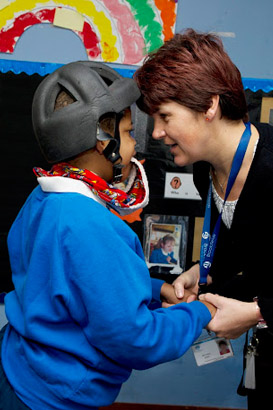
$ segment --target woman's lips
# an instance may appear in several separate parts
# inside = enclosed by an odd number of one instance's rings
[[[178,145],[177,144],[174,144],[170,145],[170,152],[173,153]]]

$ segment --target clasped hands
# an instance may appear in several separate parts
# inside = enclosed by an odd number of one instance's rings
[[[184,302],[189,303],[191,302],[199,299],[197,293],[194,292],[186,289],[184,289],[182,297],[178,298],[175,293],[175,288],[171,285],[164,283],[162,287],[161,292],[162,307],[167,308],[176,304]],[[209,302],[205,300],[201,300],[199,301],[206,305],[209,310],[213,319],[214,315],[215,317],[216,310],[217,310],[215,306]]]
[[[258,320],[256,305],[254,302],[242,302],[238,300],[232,299],[209,293],[200,295],[198,299],[199,267],[199,265],[197,264],[182,274],[170,285],[166,283],[163,284],[161,291],[162,306],[166,308],[175,304],[183,302],[189,303],[197,299],[206,305],[210,312],[212,319],[206,327],[220,337],[225,337],[229,339],[233,339],[237,338],[253,326],[257,324]]]

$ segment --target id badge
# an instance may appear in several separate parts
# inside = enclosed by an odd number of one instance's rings
[[[230,341],[227,339],[214,336],[210,336],[202,339],[199,338],[192,346],[192,350],[197,364],[199,366],[205,365],[210,363],[225,359],[234,355],[232,347]]]

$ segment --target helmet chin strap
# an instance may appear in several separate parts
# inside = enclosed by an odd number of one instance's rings
[[[116,183],[120,182],[122,178],[122,169],[124,166],[122,163],[122,158],[120,154],[120,141],[119,124],[123,116],[123,113],[118,113],[117,115],[116,113],[115,125],[114,138],[111,138],[107,146],[104,150],[103,153],[106,159],[110,161],[113,165],[113,182]]]

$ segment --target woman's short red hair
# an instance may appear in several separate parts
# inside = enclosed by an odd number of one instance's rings
[[[137,70],[134,77],[142,93],[140,108],[150,114],[156,113],[161,103],[168,101],[174,101],[195,111],[204,113],[211,107],[212,96],[219,95],[221,112],[222,116],[232,120],[245,119],[247,115],[247,106],[240,72],[225,51],[221,40],[218,36],[207,33],[198,33],[192,29],[188,29],[182,34],[177,34],[163,45],[156,51],[147,56],[142,67]]]

